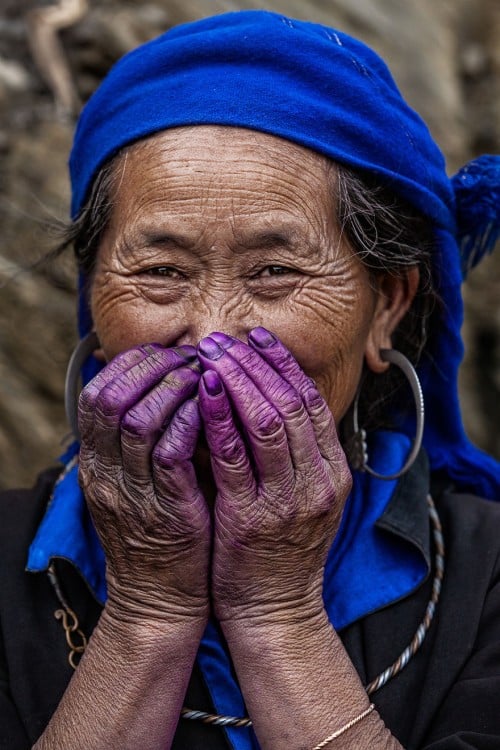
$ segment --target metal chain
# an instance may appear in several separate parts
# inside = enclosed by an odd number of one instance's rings
[[[75,613],[69,606],[63,594],[56,576],[54,564],[50,564],[47,571],[49,579],[53,587],[61,605],[62,609],[57,609],[54,613],[55,618],[62,621],[62,625],[65,632],[66,640],[70,650],[68,657],[69,664],[75,670],[83,653],[87,645],[87,638],[79,627],[78,619]],[[75,643],[75,635],[78,639]]]
[[[366,688],[368,695],[372,695],[406,667],[409,662],[421,647],[432,622],[439,599],[444,572],[444,559],[445,555],[444,544],[440,520],[431,496],[427,495],[427,502],[429,509],[429,513],[433,526],[433,535],[436,549],[435,560],[435,573],[432,586],[431,596],[426,609],[425,615],[409,645],[403,651],[393,664],[376,677]]]

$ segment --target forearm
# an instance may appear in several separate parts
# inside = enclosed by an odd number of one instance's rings
[[[172,623],[155,622],[127,624],[110,617],[104,612],[88,644],[86,652],[45,732],[35,745],[34,750],[134,750],[166,750],[172,742],[198,646],[205,624],[202,618]]]
[[[262,748],[276,750],[309,750],[366,710],[371,705],[367,694],[338,636],[328,622],[325,613],[312,618],[288,623],[250,625],[242,621],[225,625],[224,630],[248,710]],[[372,711],[364,718],[327,745],[328,749],[342,746],[342,750],[401,750],[401,745],[388,731],[376,711]]]

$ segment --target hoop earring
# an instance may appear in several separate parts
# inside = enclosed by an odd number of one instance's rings
[[[368,463],[369,459],[366,438],[366,430],[359,428],[358,415],[359,398],[361,389],[359,387],[353,404],[353,423],[354,433],[351,444],[352,449],[351,462],[354,468],[383,480],[391,480],[399,478],[408,471],[416,460],[422,444],[424,424],[424,403],[421,385],[416,372],[410,361],[399,351],[391,349],[381,349],[380,353],[382,360],[395,365],[401,369],[410,384],[415,402],[416,410],[416,433],[412,448],[404,465],[399,471],[388,475],[382,475],[371,468]]]
[[[80,441],[80,435],[78,427],[78,412],[79,384],[82,366],[90,355],[101,346],[96,333],[93,331],[82,338],[74,350],[69,361],[65,381],[64,395],[66,416],[72,432],[76,440]]]

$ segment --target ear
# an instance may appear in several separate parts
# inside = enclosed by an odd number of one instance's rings
[[[412,267],[400,275],[383,274],[377,279],[377,296],[373,318],[365,349],[365,358],[368,366],[374,373],[383,373],[390,365],[382,360],[380,354],[381,349],[391,348],[391,338],[398,325],[410,307],[418,289],[420,275],[417,267]]]

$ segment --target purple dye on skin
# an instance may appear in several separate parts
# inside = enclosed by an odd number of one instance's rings
[[[262,348],[266,348],[271,346],[275,344],[277,340],[275,336],[266,329],[262,327],[258,327],[250,331],[248,335],[248,339],[258,346]]]
[[[183,345],[173,348],[177,353],[184,358],[189,361],[196,358],[197,354],[196,347],[189,345]]]
[[[213,371],[207,371],[202,376],[205,388],[207,392],[210,396],[214,396],[218,395],[223,391],[222,383],[217,373]]]
[[[179,420],[182,418],[190,425],[190,428],[194,428],[198,429],[200,425],[201,420],[200,419],[199,409],[197,403],[193,399],[189,399],[180,406],[177,412],[176,418]]]
[[[216,341],[222,348],[226,350],[233,346],[236,340],[232,337],[222,332],[214,332],[210,334],[210,338]]]
[[[210,337],[206,337],[199,342],[198,347],[199,352],[207,358],[211,360],[217,360],[224,354],[224,350]]]

